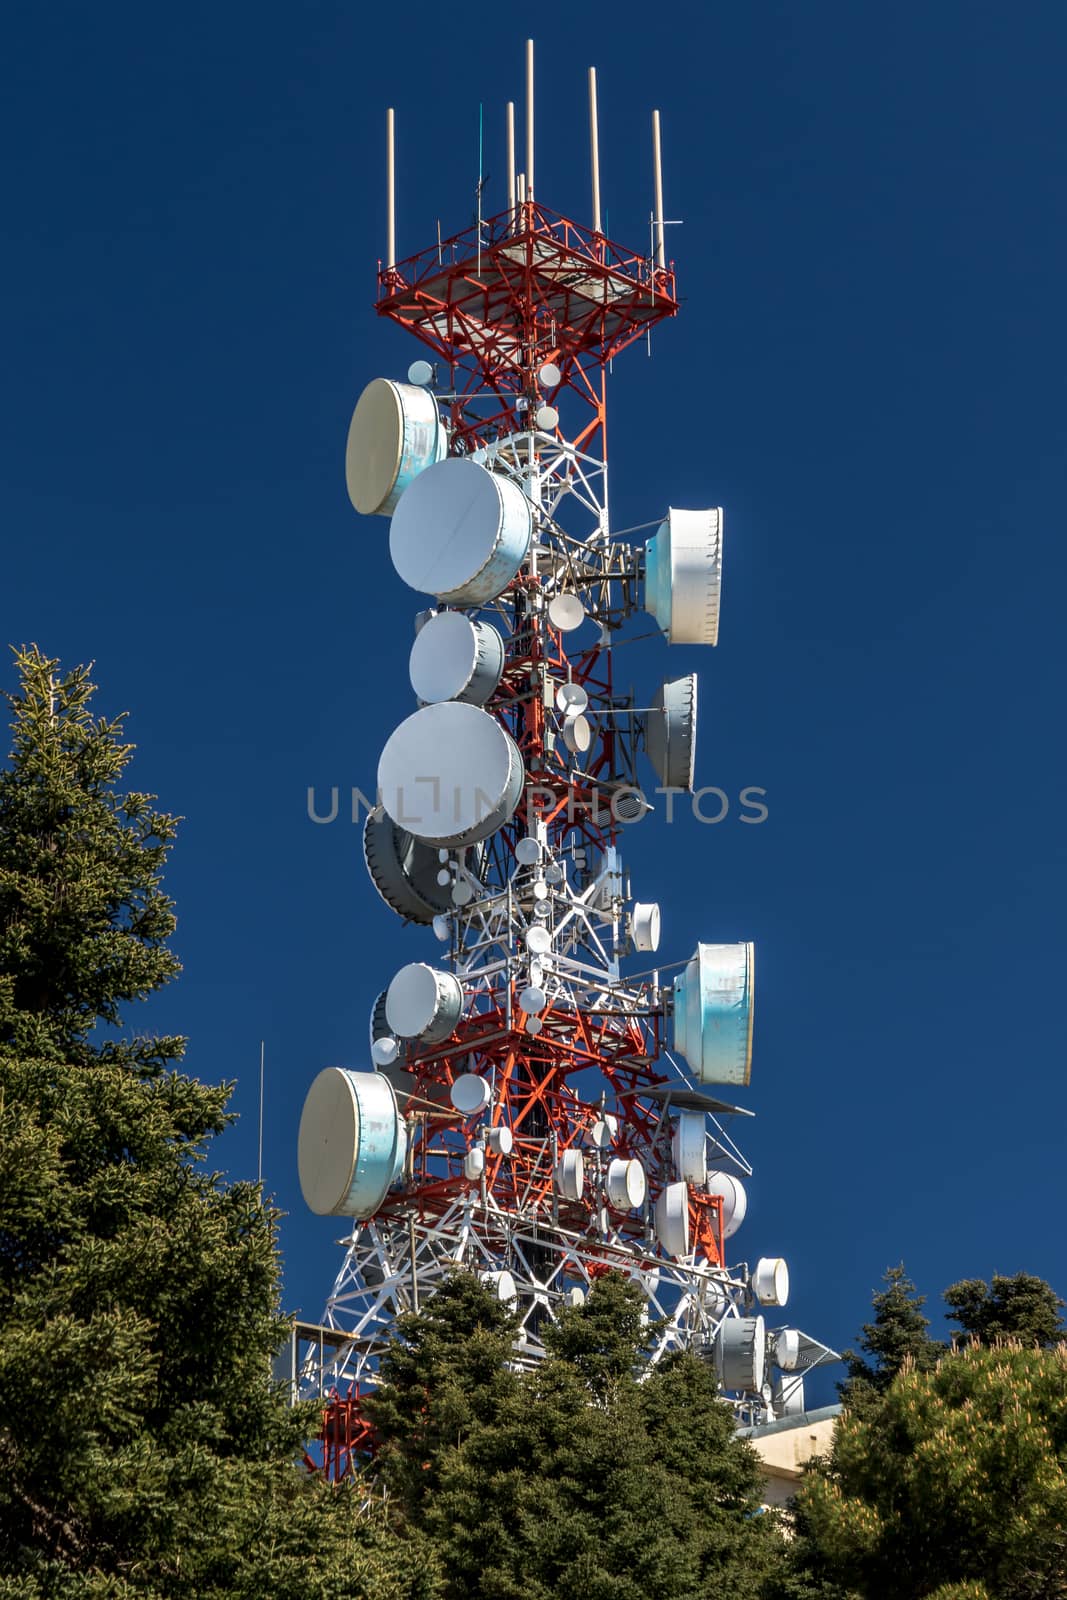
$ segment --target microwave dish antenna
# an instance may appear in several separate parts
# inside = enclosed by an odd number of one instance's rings
[[[554,596],[548,603],[548,619],[555,628],[564,633],[571,632],[581,626],[587,615],[585,607],[577,595],[565,592]]]
[[[697,709],[697,675],[691,674],[683,678],[662,683],[646,716],[646,750],[660,783],[667,789],[693,790],[695,779]]]

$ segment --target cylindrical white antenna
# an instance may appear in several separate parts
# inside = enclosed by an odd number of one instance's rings
[[[395,265],[395,133],[393,108],[388,108],[387,113],[387,266],[391,270]]]
[[[526,198],[532,202],[534,196],[534,40],[528,39],[526,45]]]
[[[509,214],[513,217],[516,200],[515,141],[515,132],[514,103],[509,101],[506,110],[506,158],[508,189],[508,206]]]
[[[520,207],[524,205],[527,199],[526,180],[525,174],[521,172],[517,174],[517,200]]]
[[[662,168],[661,150],[660,111],[655,109],[652,114],[654,171],[655,191],[656,255],[656,264],[661,270],[666,267],[665,249]]]
[[[600,184],[597,93],[596,68],[591,66],[589,70],[589,108],[593,217],[593,229],[598,235],[601,231]]]

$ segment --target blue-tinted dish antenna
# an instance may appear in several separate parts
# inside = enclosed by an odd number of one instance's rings
[[[377,1073],[359,1073],[340,1068],[327,1068],[316,1076],[305,1100],[298,1135],[298,1172],[303,1196],[310,1209],[318,1215],[370,1216],[379,1208],[387,1191],[402,1171],[406,1149],[406,1130],[398,1111],[395,1093],[388,1079]]]
[[[355,510],[365,514],[391,515],[406,490],[422,472],[445,457],[448,442],[435,399],[423,389],[379,378],[372,381],[364,390],[354,410],[347,439],[345,465],[347,489]]]
[[[748,1085],[751,1070],[754,972],[754,946],[750,943],[716,945],[699,943],[695,954],[674,984],[674,1048],[684,1056],[700,1082]]]
[[[720,605],[722,552],[722,508],[699,511],[672,510],[645,547],[645,606],[672,643],[717,644]]]

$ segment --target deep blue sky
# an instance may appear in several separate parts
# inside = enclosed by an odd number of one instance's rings
[[[795,1274],[791,1316],[833,1344],[852,1340],[884,1267],[902,1258],[931,1297],[954,1278],[1027,1268],[1067,1290],[1064,1242],[1064,756],[1066,117],[1063,94],[1067,15],[1057,3],[777,4],[593,8],[541,13],[537,195],[561,211],[587,217],[585,69],[599,66],[605,202],[613,236],[643,248],[650,202],[649,108],[663,107],[667,204],[684,314],[617,363],[610,396],[615,526],[647,521],[669,504],[726,506],[725,612],[717,651],[634,647],[636,679],[701,670],[700,783],[767,788],[771,819],[762,827],[644,824],[629,846],[636,892],[664,905],[664,958],[687,956],[697,939],[758,941],[756,1053],[745,1146],[757,1167],[740,1254],[786,1254]],[[369,1001],[402,962],[423,957],[433,936],[400,928],[366,880],[356,829],[307,821],[307,786],[372,785],[380,744],[412,704],[406,668],[414,599],[391,570],[385,519],[357,519],[346,499],[341,458],[352,404],[373,375],[402,375],[419,348],[371,312],[383,228],[383,108],[398,108],[401,253],[469,221],[476,167],[478,101],[486,103],[490,210],[502,205],[503,101],[522,98],[522,28],[429,6],[187,4],[177,8],[59,4],[10,12],[4,43],[3,575],[0,640],[33,640],[68,663],[95,658],[103,709],[130,708],[137,781],[186,818],[168,882],[179,906],[183,979],[150,1010],[154,1025],[188,1033],[194,1073],[235,1079],[240,1122],[217,1156],[233,1175],[255,1175],[258,1040],[267,1044],[266,1181],[285,1209],[286,1303],[315,1318],[340,1262],[335,1226],[305,1212],[295,1176],[295,1127],[308,1081],[326,1063],[364,1064]]]

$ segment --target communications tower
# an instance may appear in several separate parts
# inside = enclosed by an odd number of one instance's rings
[[[388,257],[379,268],[377,310],[428,347],[401,381],[377,377],[360,395],[345,454],[348,489],[357,513],[388,518],[391,560],[414,596],[410,676],[416,707],[387,740],[378,768],[378,806],[365,823],[365,866],[388,909],[411,925],[412,961],[383,979],[367,1042],[350,1066],[324,1069],[309,1088],[299,1131],[300,1185],[312,1211],[352,1221],[325,1318],[334,1336],[315,1376],[338,1396],[337,1415],[353,1416],[400,1313],[420,1306],[458,1264],[476,1272],[519,1314],[518,1361],[539,1359],[545,1320],[582,1300],[599,1274],[621,1269],[646,1296],[653,1360],[681,1347],[713,1361],[741,1420],[755,1422],[803,1411],[803,1373],[833,1352],[779,1319],[788,1297],[788,1268],[780,1257],[730,1262],[751,1170],[729,1131],[746,1112],[713,1091],[748,1084],[752,1049],[754,954],[751,943],[703,943],[680,960],[659,960],[659,906],[633,899],[622,847],[627,826],[665,795],[694,787],[697,675],[668,678],[644,708],[617,687],[612,650],[635,617],[676,644],[717,643],[724,528],[721,508],[667,509],[644,544],[611,536],[604,385],[609,361],[679,310],[674,271],[665,254],[659,113],[653,113],[654,239],[648,254],[619,247],[601,229],[595,72],[589,70],[593,226],[582,226],[543,206],[534,188],[533,49],[527,44],[526,169],[516,173],[513,106],[507,106],[508,207],[402,261],[394,257],[393,112],[388,113]]]

